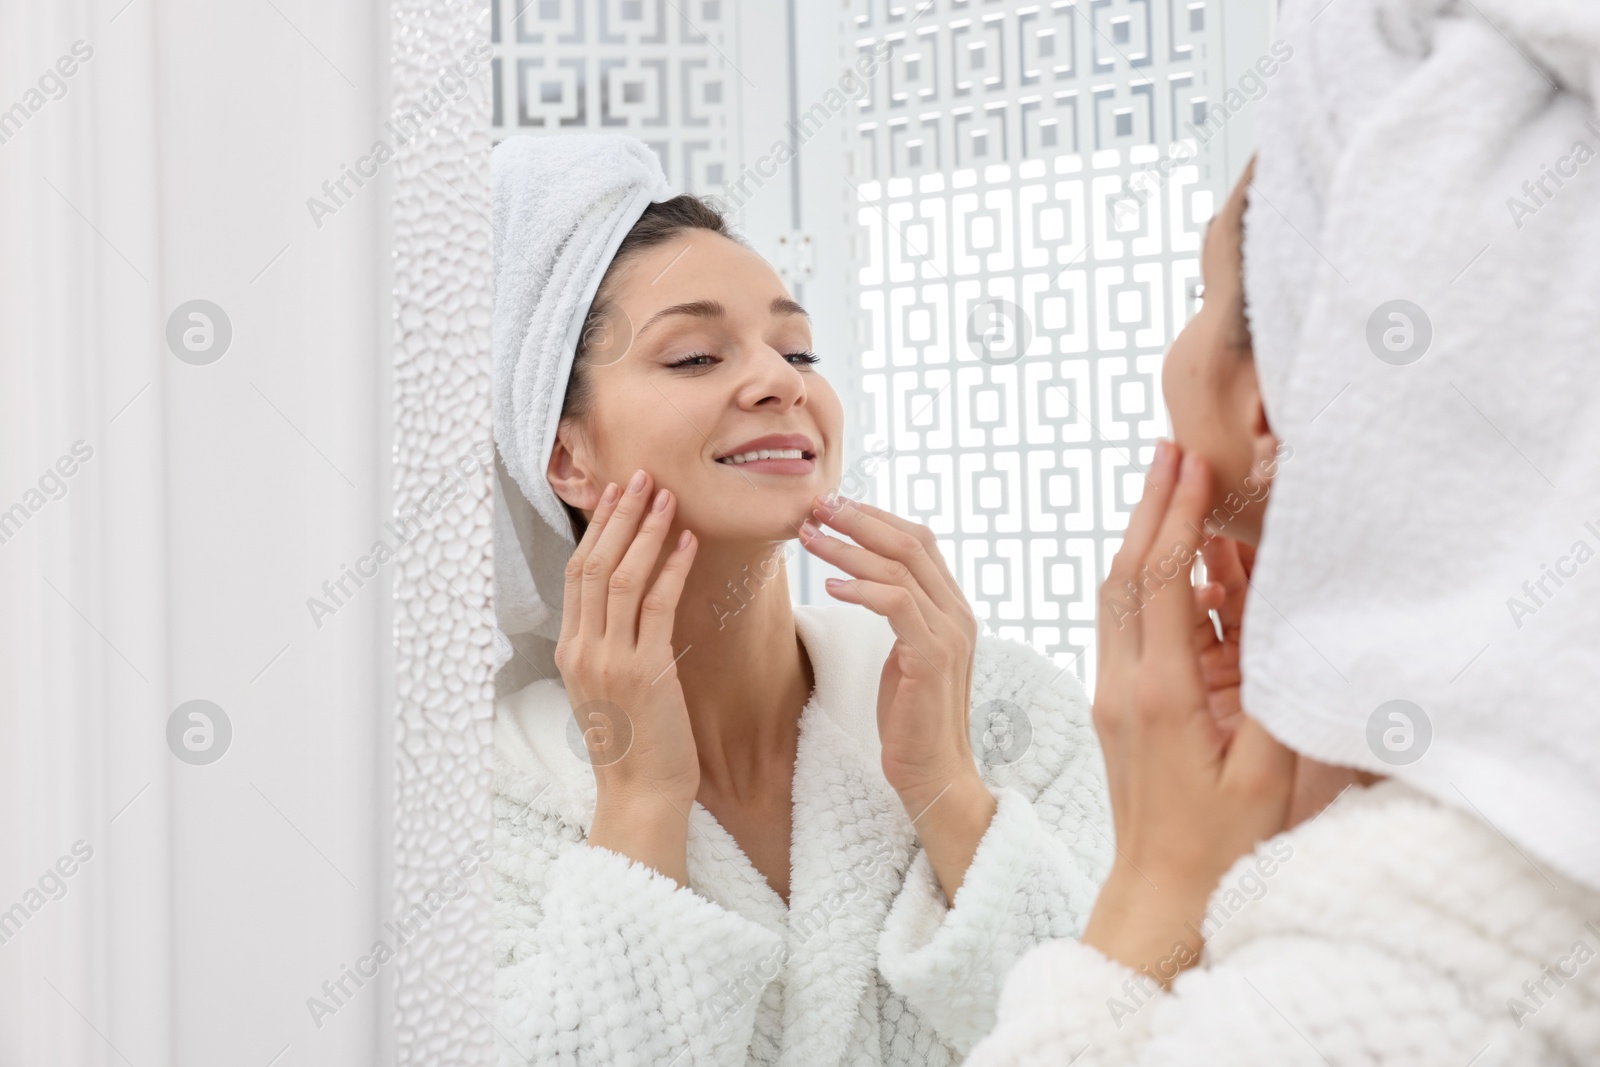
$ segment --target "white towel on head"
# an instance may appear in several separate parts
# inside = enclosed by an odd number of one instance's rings
[[[557,639],[564,567],[576,543],[571,523],[546,474],[581,329],[601,281],[621,241],[651,202],[673,195],[655,153],[640,140],[619,133],[508,137],[492,151],[494,245],[493,420],[497,456],[495,506],[496,670],[511,656],[517,636],[531,634],[550,640]]]
[[[1245,292],[1269,421],[1294,452],[1278,469],[1264,525],[1244,634],[1244,703],[1282,741],[1312,757],[1394,776],[1489,822],[1528,855],[1600,888],[1600,376],[1594,359],[1600,347],[1600,6],[1575,0],[1313,0],[1286,4],[1280,28],[1294,50],[1259,109],[1260,151],[1245,220]]]

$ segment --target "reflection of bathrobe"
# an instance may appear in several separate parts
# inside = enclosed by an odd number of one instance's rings
[[[823,1065],[956,1063],[991,1026],[1001,981],[1012,964],[1040,941],[1078,935],[1113,851],[1102,766],[1083,692],[1075,677],[1021,644],[980,637],[973,672],[973,717],[1000,732],[981,768],[999,805],[951,908],[881,767],[875,717],[880,670],[894,639],[886,620],[854,605],[796,606],[796,627],[813,666],[815,689],[802,714],[795,770],[789,908],[705,808],[691,809],[686,888],[609,850],[582,843],[596,803],[593,773],[568,747],[570,707],[558,682],[541,680],[498,701],[495,734],[496,1029],[500,1063],[639,1065]]]
[[[1222,878],[1202,929],[1209,937],[1201,964],[1177,977],[1170,993],[1082,943],[1057,943],[1029,953],[1005,982],[996,1029],[974,1052],[968,1067],[1209,1067],[1354,1067],[1376,1063],[1469,1067],[1600,1064],[1600,894],[1530,862],[1493,827],[1394,781],[1350,791],[1318,817],[1261,845]]]

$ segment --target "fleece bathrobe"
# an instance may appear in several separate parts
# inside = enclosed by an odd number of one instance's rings
[[[796,606],[796,629],[813,667],[815,688],[802,713],[794,777],[790,902],[786,905],[713,816],[697,803],[688,814],[687,887],[615,852],[584,843],[596,807],[593,771],[573,750],[570,706],[558,681],[540,680],[497,701],[495,753],[496,1030],[500,1064],[710,1067],[957,1064],[994,1023],[997,998],[1008,969],[1034,945],[1080,934],[1113,850],[1102,759],[1090,725],[1089,703],[1075,676],[1024,645],[983,635],[976,645],[971,699],[983,774],[998,807],[953,902],[948,905],[905,809],[882,774],[875,718],[880,670],[895,638],[886,620],[854,605]]]
[[[1208,939],[1199,965],[1178,975],[1170,990],[1077,941],[1044,945],[1025,956],[1003,985],[997,1029],[973,1051],[968,1067],[1363,1067],[1373,1064],[1503,1067],[1600,1065],[1600,894],[1531,859],[1486,822],[1392,780],[1369,788],[1351,788],[1325,812],[1240,859],[1215,889],[1201,929]]]

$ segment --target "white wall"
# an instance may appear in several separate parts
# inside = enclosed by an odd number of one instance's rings
[[[59,498],[30,513],[0,551],[0,909],[10,908],[77,839],[94,855],[0,947],[0,1062],[37,1064],[353,1064],[375,1062],[389,1013],[380,982],[371,982],[317,1030],[305,1000],[369,948],[388,906],[390,654],[385,573],[316,629],[304,601],[375,540],[389,501],[387,199],[383,174],[316,229],[305,199],[369,148],[385,108],[388,8],[291,0],[243,4],[0,1],[0,109],[12,107],[78,39],[94,55],[0,146],[0,509],[9,508],[80,438],[94,450]],[[232,347],[205,367],[178,361],[163,337],[169,312],[197,296],[220,304],[233,324]],[[207,767],[182,763],[166,747],[167,716],[194,697],[217,702],[233,723],[231,749]]]

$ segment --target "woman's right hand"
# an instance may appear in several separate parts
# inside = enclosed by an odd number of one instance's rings
[[[652,585],[647,586],[673,522],[676,500],[665,488],[653,497],[651,476],[639,470],[626,493],[610,483],[566,569],[562,627],[555,655],[597,781],[597,824],[613,822],[606,816],[660,809],[664,798],[684,817],[698,792],[699,764],[671,639],[678,602],[698,541],[685,529]]]

